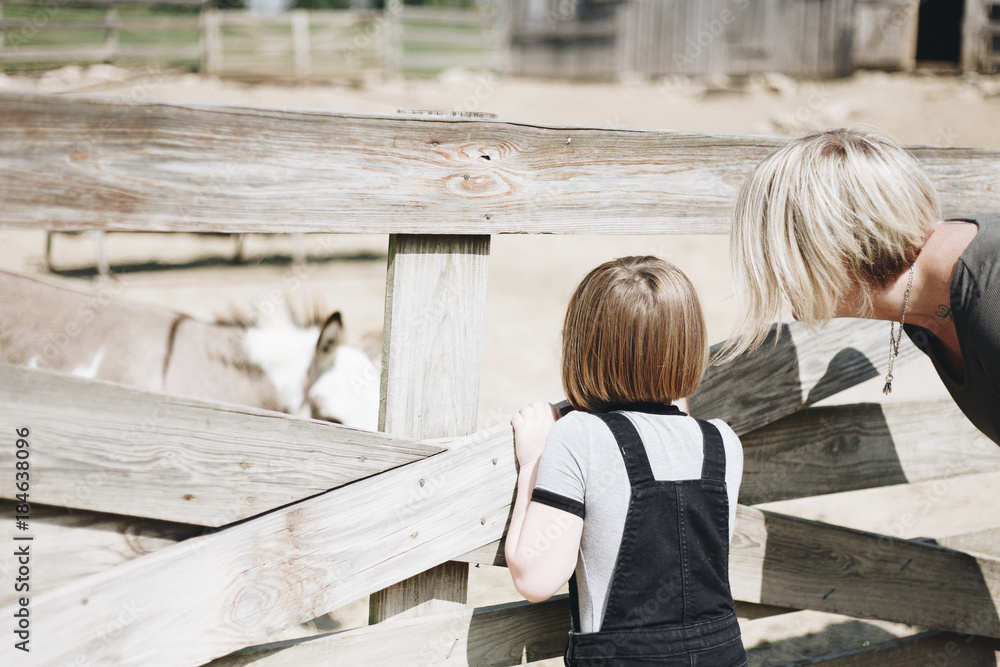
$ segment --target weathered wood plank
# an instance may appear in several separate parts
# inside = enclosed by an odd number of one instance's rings
[[[151,231],[418,233],[727,233],[734,197],[746,174],[760,159],[786,141],[782,138],[541,126],[507,122],[429,117],[371,116],[320,111],[127,101],[111,98],[4,92],[0,99],[0,226]],[[912,148],[942,193],[945,214],[1000,208],[1000,150],[939,147]]]
[[[1000,638],[1000,560],[992,558],[778,514],[739,506],[730,560],[730,576],[734,598],[746,601],[893,621],[921,627]]]
[[[945,478],[1000,470],[1000,448],[974,427],[949,398],[937,401],[885,404],[864,404],[805,409],[741,437],[744,451],[744,473],[740,491],[740,503],[753,504],[846,491]]]
[[[560,656],[564,653],[569,624],[568,596],[561,595],[539,604],[519,602],[396,621],[307,639],[254,647],[211,662],[208,667],[325,667],[331,664],[331,656],[336,656],[336,665],[415,666],[443,664],[476,667],[517,665]]]
[[[838,319],[813,332],[797,322],[778,324],[760,348],[729,363],[710,367],[700,388],[689,400],[690,413],[701,418],[721,418],[742,435],[878,375],[884,374],[887,361],[888,323],[853,319]],[[895,369],[923,354],[904,336]]]
[[[382,373],[383,401],[380,407],[380,428],[390,434],[420,439],[469,436],[476,427],[490,242],[489,236],[446,237],[397,235],[390,238]]]
[[[448,237],[395,235],[390,238],[387,280],[380,414],[380,431],[422,439],[470,435],[476,430],[490,242],[489,236]],[[443,564],[371,596],[369,620],[374,624],[395,617],[403,618],[464,609],[468,595],[468,563],[455,562]]]
[[[1000,644],[997,640],[937,631],[930,631],[869,646],[787,664],[783,667],[805,667],[811,665],[821,665],[825,667],[996,667],[1000,662]]]
[[[382,471],[438,453],[442,448],[413,441],[248,407],[202,401],[0,363],[0,430],[10,433],[25,426],[31,430],[31,500],[38,503],[208,526],[229,524]],[[0,447],[0,466],[13,470],[16,449]],[[12,475],[0,487],[0,498],[15,498]]]
[[[31,593],[35,595],[45,591],[54,590],[90,575],[103,571],[211,530],[199,526],[32,504],[28,531],[34,538],[33,543],[45,546],[32,551],[31,568],[37,574],[31,582]],[[0,515],[4,522],[4,532],[0,533],[10,544],[10,536],[6,531],[14,531],[15,501],[0,500]],[[18,564],[13,550],[7,550],[0,558],[0,573],[9,581],[13,581]],[[10,604],[20,596],[12,586],[0,588],[0,606]]]
[[[62,664],[84,654],[95,664],[193,666],[242,648],[267,641],[278,631],[328,612],[500,537],[507,520],[516,475],[509,425],[459,440],[449,451],[371,477],[209,535],[196,537],[32,599],[33,657],[39,665]],[[117,632],[95,645],[95,632],[104,636],[112,626]],[[131,610],[126,623],[120,619],[123,609]],[[9,605],[0,614],[14,614]],[[8,642],[2,651],[13,651]]]

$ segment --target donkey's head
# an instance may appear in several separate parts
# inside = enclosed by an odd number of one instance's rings
[[[269,382],[274,386],[284,411],[302,416],[325,420],[357,428],[376,430],[379,404],[379,371],[362,351],[346,343],[342,316],[339,310],[328,316],[317,303],[305,304],[285,299],[281,306],[249,315],[233,314],[228,322],[243,329],[243,348],[250,361],[263,370]]]
[[[310,417],[375,431],[378,425],[380,373],[378,369],[363,351],[344,343],[344,328],[341,314],[338,310],[328,317],[320,331],[306,380],[305,401]]]

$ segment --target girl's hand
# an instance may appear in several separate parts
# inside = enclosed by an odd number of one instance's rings
[[[559,412],[551,403],[541,402],[536,402],[523,408],[513,416],[511,422],[514,432],[515,451],[519,465],[523,466],[539,458],[543,450],[547,436],[553,425],[561,416]]]

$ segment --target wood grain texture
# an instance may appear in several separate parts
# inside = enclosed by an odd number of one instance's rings
[[[803,325],[793,322],[776,325],[761,347],[728,363],[710,367],[699,389],[689,400],[690,413],[701,418],[720,418],[727,422],[737,434],[742,435],[862,382],[885,373],[888,353],[889,323],[845,318],[832,321],[821,329],[810,331]],[[904,336],[895,365],[897,380],[902,377],[900,370],[908,362],[923,354]]]
[[[880,535],[739,506],[730,559],[730,577],[734,598],[750,602],[843,614],[860,618],[877,618],[921,627],[1000,638],[1000,559],[964,553],[932,545]]]
[[[489,236],[444,236],[392,235],[389,244],[379,429],[387,433],[422,439],[471,435],[476,428],[490,243]],[[371,596],[369,622],[375,624],[386,620],[462,610],[468,599],[468,563],[445,563]]]
[[[783,667],[804,667],[812,665],[827,667],[995,667],[1000,663],[1000,644],[997,640],[937,631],[930,631],[869,646],[787,664]]]
[[[496,667],[521,664],[561,656],[565,649],[569,623],[568,596],[561,595],[539,604],[518,602],[424,617],[397,620],[391,623],[365,627],[313,638],[251,648],[209,663],[209,667],[322,667],[330,666],[333,655],[337,665],[392,666],[418,666],[442,664],[473,667]]]
[[[852,60],[857,68],[873,68],[912,71],[915,66],[917,30],[920,0],[861,0],[855,3],[855,23],[852,50]]]
[[[428,117],[374,116],[317,111],[129,101],[108,98],[3,92],[0,101],[0,226],[147,231],[418,233],[727,233],[736,192],[752,166],[787,140],[781,138],[530,125],[522,123]],[[1000,151],[986,148],[912,147],[941,193],[945,215],[1000,209]]]
[[[974,427],[950,399],[924,402],[850,405],[805,409],[742,436],[744,471],[740,492],[740,503],[753,504],[853,490],[924,481],[1000,470],[1000,448]]]
[[[490,242],[489,236],[456,237],[395,235],[390,238],[385,313],[380,430],[390,434],[419,439],[457,437],[471,434],[476,427]]]
[[[56,589],[93,574],[106,570],[203,533],[208,529],[198,526],[32,504],[31,508],[28,534],[32,535],[36,546],[32,553],[31,566],[36,575],[31,582],[32,595]],[[0,500],[0,539],[12,545],[16,501]],[[13,582],[18,563],[13,550],[6,550],[0,557],[0,574]],[[12,586],[0,588],[0,606],[11,604],[19,596]]]
[[[248,407],[201,401],[0,363],[0,429],[7,433],[26,426],[31,429],[31,500],[38,503],[208,526],[229,524],[441,451],[441,447]],[[13,470],[16,449],[0,447],[0,466]],[[12,474],[0,482],[0,498],[15,498]]]
[[[330,611],[499,538],[506,523],[516,477],[509,425],[462,439],[448,451],[348,485],[217,532],[187,540],[32,599],[34,665],[60,665],[83,656],[95,664],[170,666],[197,665],[245,647],[268,641],[276,632]],[[0,652],[5,658],[12,649],[7,643]],[[10,615],[14,610],[8,605],[0,613]],[[95,644],[95,632],[106,639]]]

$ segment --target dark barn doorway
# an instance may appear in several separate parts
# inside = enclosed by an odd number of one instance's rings
[[[962,28],[965,1],[961,0],[921,0],[919,10],[916,61],[958,66],[961,60]]]

